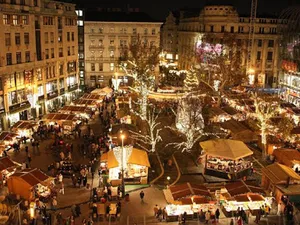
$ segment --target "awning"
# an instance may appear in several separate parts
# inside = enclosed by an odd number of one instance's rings
[[[107,162],[108,160],[108,153],[106,153],[108,152],[104,153],[101,155],[100,162]]]
[[[206,154],[211,156],[229,159],[233,160],[237,160],[251,155],[254,153],[241,141],[224,139],[213,139],[215,140],[203,141],[205,142],[200,142],[200,145],[206,153]]]
[[[128,164],[134,164],[143,166],[150,167],[150,165],[147,152],[139,149],[133,148],[130,157],[128,159]]]
[[[115,168],[119,166],[119,164],[115,156],[113,151],[112,150],[108,152],[107,153],[107,167],[108,169]]]

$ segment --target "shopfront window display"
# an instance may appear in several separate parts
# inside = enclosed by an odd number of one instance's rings
[[[8,97],[9,97],[8,101],[9,99],[9,105],[12,105],[26,101],[27,101],[27,97],[26,93],[24,89],[21,90],[9,92]]]

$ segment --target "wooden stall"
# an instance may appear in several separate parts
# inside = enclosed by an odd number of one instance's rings
[[[11,127],[11,130],[16,133],[18,133],[19,137],[24,137],[29,138],[31,136],[38,126],[37,122],[31,121],[20,120]]]
[[[85,106],[75,106],[69,105],[71,106],[65,106],[58,111],[59,113],[72,114],[80,116],[80,117],[90,119],[92,115],[92,111],[89,107]]]
[[[201,142],[200,141],[200,145],[204,151],[205,159],[205,174],[207,175],[214,176],[226,179],[234,180],[242,178],[247,176],[251,174],[253,163],[249,160],[247,160],[247,157],[252,155],[253,153],[243,142],[235,140],[223,139],[215,139],[207,141]]]
[[[300,172],[300,152],[295,149],[276,149],[273,151],[273,155],[275,158],[276,162],[283,164],[291,168],[299,174]]]

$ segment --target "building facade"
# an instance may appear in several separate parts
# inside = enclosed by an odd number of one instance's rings
[[[84,8],[77,8],[76,11],[76,13],[78,17],[77,23],[78,27],[78,59],[79,77],[79,85],[81,89],[81,90],[85,90],[85,73],[84,54],[85,54],[84,49],[84,23],[85,19],[84,16],[85,12]]]
[[[247,49],[249,41],[249,30],[250,18],[239,16],[234,7],[225,5],[220,5],[216,6],[206,6],[198,13],[184,13],[179,22],[178,29],[178,42],[179,64],[180,69],[189,69],[192,61],[189,56],[191,52],[195,52],[197,44],[203,36],[211,34],[221,38],[221,39],[228,34],[232,34],[237,41],[237,44],[240,48]],[[251,56],[250,66],[255,72],[256,79],[261,86],[268,87],[272,87],[277,86],[279,73],[280,58],[279,49],[281,36],[278,29],[281,22],[279,19],[269,18],[261,18],[257,17],[255,25],[255,33],[253,43],[254,47]],[[243,64],[247,65],[247,53],[245,53],[242,60]]]
[[[138,12],[127,13],[123,12],[110,13],[98,12],[96,16],[92,16],[92,13],[87,13],[84,27],[85,55],[85,81],[87,86],[92,87],[103,87],[111,84],[111,79],[114,78],[119,81],[120,85],[124,85],[128,83],[128,79],[118,67],[120,57],[122,52],[122,48],[129,45],[133,39],[138,37],[151,45],[160,46],[160,26],[163,24],[159,22],[153,22],[148,16],[146,19],[141,16],[142,14]]]
[[[0,10],[0,36],[2,41],[0,43],[0,90],[1,129],[5,129],[11,126],[19,120],[26,120],[35,118],[41,116],[47,112],[51,111],[72,100],[77,92],[78,88],[78,80],[77,76],[78,66],[78,49],[77,18],[74,4],[65,3],[46,0],[17,0],[15,1],[3,0],[0,3],[1,12]]]

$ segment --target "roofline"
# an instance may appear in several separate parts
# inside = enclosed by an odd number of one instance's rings
[[[132,21],[124,22],[114,21],[116,22],[112,21],[86,21],[84,22],[85,24],[90,23],[107,23],[111,24],[113,23],[126,24],[130,23],[135,24],[163,24],[163,22],[136,22]]]

